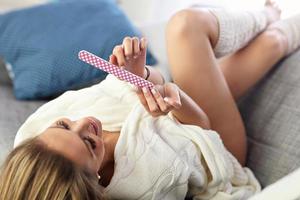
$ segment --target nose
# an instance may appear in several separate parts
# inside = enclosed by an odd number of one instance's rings
[[[85,136],[89,135],[94,132],[93,127],[88,119],[89,118],[83,118],[78,120],[74,122],[73,123],[73,130],[81,136]]]

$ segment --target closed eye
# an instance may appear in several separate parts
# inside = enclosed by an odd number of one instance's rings
[[[96,142],[90,137],[88,136],[83,139],[88,142],[91,148],[94,149],[96,148]]]
[[[60,126],[68,130],[70,130],[70,126],[62,120],[58,121],[56,123],[57,126]]]
[[[86,138],[83,138],[83,141],[85,144],[92,157],[96,156],[95,155],[94,151],[92,150],[96,148],[96,146],[95,141],[90,138],[88,140],[87,136]]]

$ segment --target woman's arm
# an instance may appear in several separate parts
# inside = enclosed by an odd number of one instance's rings
[[[181,101],[181,107],[178,109],[174,109],[170,112],[175,116],[177,120],[184,124],[188,124],[195,125],[199,126],[205,129],[210,129],[210,123],[209,119],[207,115],[195,102],[192,98],[187,95],[184,91],[180,90],[179,93]]]
[[[210,123],[208,117],[202,109],[183,91],[174,83],[164,83],[164,79],[161,73],[156,69],[145,65],[147,44],[144,38],[140,39],[127,37],[123,40],[123,44],[115,47],[113,53],[110,57],[110,62],[121,67],[125,67],[125,69],[152,82],[156,86],[151,91],[147,88],[137,88],[137,94],[141,102],[147,111],[154,117],[168,114],[170,111],[178,121],[184,124],[196,125],[206,129],[210,129]]]
[[[180,122],[184,124],[196,125],[201,127],[205,129],[210,129],[210,122],[208,117],[204,111],[196,104],[194,100],[190,97],[175,84],[173,83],[167,83],[163,85],[156,85],[155,88],[150,91],[148,90],[138,90],[138,95],[141,101],[141,102],[151,115],[155,117],[166,114],[170,111],[176,119]]]
[[[173,109],[171,111],[174,117],[180,122],[184,124],[196,125],[201,127],[205,129],[210,129],[210,122],[208,117],[204,111],[196,104],[194,100],[190,97],[176,85],[174,83],[174,89],[172,90],[178,90],[179,102],[171,102],[169,103],[179,104],[181,105],[178,105]],[[149,70],[150,74],[148,80],[155,84],[156,85],[163,85],[164,83],[164,79],[162,75],[159,71],[154,68],[146,66]],[[158,94],[153,94],[153,91],[152,93],[153,97],[157,99],[159,99],[159,98]],[[147,73],[146,68],[145,70],[144,77],[146,77]],[[150,94],[149,96],[148,94],[147,98],[151,98]],[[145,103],[144,106],[150,106]],[[158,111],[154,110],[150,112],[156,112]],[[150,99],[147,101],[151,103]],[[159,106],[156,107],[159,108]],[[148,111],[150,111],[149,108]],[[140,93],[139,96],[141,95]],[[142,98],[141,96],[140,99]],[[171,101],[173,100],[168,100]]]
[[[150,66],[147,66],[145,67],[144,74],[143,78],[146,78],[147,76],[147,72],[146,67],[149,69],[149,73],[150,73],[149,77],[146,79],[151,82],[155,85],[163,85],[165,82],[164,78],[160,72],[160,71],[155,68],[154,68]]]

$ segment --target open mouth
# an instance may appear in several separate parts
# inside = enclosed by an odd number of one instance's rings
[[[99,127],[98,124],[94,121],[95,120],[89,117],[88,118],[95,132],[95,135],[98,135],[99,129]]]

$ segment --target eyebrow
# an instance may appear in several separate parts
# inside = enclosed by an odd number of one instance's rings
[[[66,131],[71,131],[69,130],[68,130],[61,126],[55,125],[56,126],[51,126],[46,129],[56,129],[54,128],[58,129],[62,129]],[[92,151],[88,145],[89,144],[86,144],[81,138],[81,140],[84,145],[88,150],[92,157],[94,157],[94,155]]]

